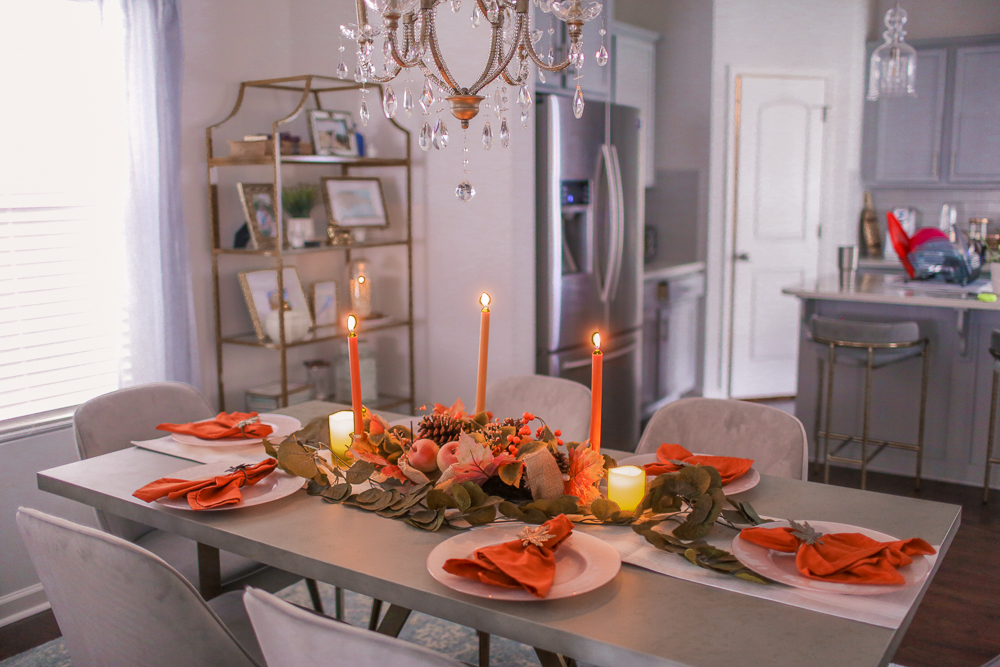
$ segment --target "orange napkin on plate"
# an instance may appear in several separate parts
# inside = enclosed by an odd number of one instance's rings
[[[134,492],[133,496],[147,502],[152,502],[165,496],[174,499],[186,496],[192,510],[202,510],[239,503],[242,499],[241,487],[255,484],[269,475],[275,470],[278,461],[273,458],[268,458],[256,464],[241,467],[237,466],[228,474],[200,480],[185,480],[166,477],[150,483]]]
[[[754,461],[750,459],[731,457],[700,455],[693,454],[680,445],[663,443],[657,450],[658,462],[647,464],[643,466],[649,476],[654,476],[679,470],[682,466],[670,462],[676,460],[689,464],[714,467],[720,474],[724,486],[747,473],[751,468]]]
[[[571,534],[574,525],[562,514],[537,527],[527,526],[516,540],[477,549],[470,559],[448,559],[444,565],[444,570],[455,575],[506,588],[522,588],[540,598],[546,597],[553,584],[555,573],[555,551]]]
[[[235,437],[243,437],[264,438],[273,431],[272,427],[259,421],[259,416],[257,412],[245,413],[238,412],[230,413],[220,412],[213,420],[196,423],[177,424],[165,423],[158,425],[156,429],[181,434],[190,435],[204,439],[217,439]],[[252,423],[245,423],[250,420],[256,420]]]
[[[789,553],[796,553],[796,565],[801,574],[812,579],[855,584],[902,584],[906,581],[896,568],[911,564],[915,555],[931,555],[936,553],[935,549],[921,538],[886,542],[879,542],[860,533],[834,533],[821,535],[814,544],[808,544],[794,535],[792,527],[764,528],[755,527],[741,530],[740,538],[772,550]]]

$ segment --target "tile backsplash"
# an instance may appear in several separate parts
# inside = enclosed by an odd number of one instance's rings
[[[886,228],[886,212],[896,208],[911,208],[917,211],[917,227],[938,227],[941,209],[944,204],[950,204],[957,207],[956,223],[967,229],[968,219],[976,217],[985,217],[990,219],[990,231],[994,233],[1000,231],[1000,190],[926,189],[870,189],[879,219],[880,225],[884,235]]]

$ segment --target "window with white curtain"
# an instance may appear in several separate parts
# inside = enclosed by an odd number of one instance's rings
[[[130,382],[131,365],[128,335],[124,208],[129,168],[126,126],[123,20],[108,14],[122,11],[115,3],[92,0],[22,0],[0,3],[0,187],[0,422],[77,405]]]

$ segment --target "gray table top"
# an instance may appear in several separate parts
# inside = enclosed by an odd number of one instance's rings
[[[131,448],[38,473],[38,488],[79,502],[309,577],[474,628],[598,665],[783,666],[885,665],[890,660],[940,562],[940,557],[903,625],[895,631],[669,577],[626,564],[613,581],[599,589],[575,598],[527,603],[491,601],[458,593],[432,579],[424,564],[431,549],[458,532],[447,528],[433,534],[354,508],[326,503],[303,492],[263,505],[227,512],[194,513],[145,504],[130,494],[141,485],[191,465],[190,461],[136,448]],[[959,526],[961,507],[762,475],[761,484],[742,495],[762,514],[852,523],[902,537],[919,536],[941,547],[942,558]],[[313,402],[282,410],[303,420],[341,407]]]
[[[853,287],[841,287],[837,276],[830,276],[805,284],[783,288],[783,293],[805,299],[865,302],[893,305],[924,306],[965,310],[1000,311],[1000,302],[980,302],[975,295],[956,286],[932,282],[914,281],[906,282],[903,275],[859,274]]]

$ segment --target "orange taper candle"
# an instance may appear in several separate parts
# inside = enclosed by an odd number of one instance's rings
[[[482,305],[481,316],[481,324],[478,371],[475,413],[477,414],[485,410],[485,401],[488,355],[489,333],[490,312],[489,308],[490,298],[488,294],[484,292],[481,296],[480,301]]]
[[[602,399],[603,373],[603,354],[600,349],[601,339],[599,332],[594,332],[592,339],[595,349],[592,356],[592,379],[591,386],[592,396],[590,430],[590,441],[592,449],[600,454],[601,434]]]
[[[363,411],[357,334],[355,330],[357,323],[357,319],[353,314],[348,316],[347,325],[350,333],[348,338],[349,348],[349,359],[351,386],[352,406],[354,421],[354,433],[356,437],[363,433]]]

